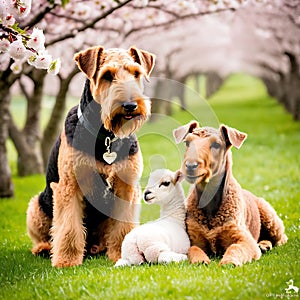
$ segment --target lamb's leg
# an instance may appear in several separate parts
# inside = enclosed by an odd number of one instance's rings
[[[139,250],[136,241],[136,237],[133,231],[132,233],[127,234],[124,239],[122,244],[121,251],[121,258],[116,262],[115,267],[127,266],[134,265],[139,265],[145,262],[145,258]]]
[[[115,264],[114,267],[118,267],[131,266],[130,262],[128,260],[120,258]]]
[[[170,250],[168,246],[166,244],[157,242],[150,245],[144,250],[144,255],[147,262],[153,263],[157,263],[159,258],[159,255],[163,252],[170,252]]]
[[[165,263],[178,262],[183,261],[188,259],[187,255],[179,253],[178,253],[171,251],[164,251],[160,253],[158,257],[158,263]]]
[[[185,260],[187,260],[187,255],[174,252],[164,243],[155,243],[150,246],[149,246],[145,249],[144,254],[146,261],[152,263],[164,263],[177,262]]]

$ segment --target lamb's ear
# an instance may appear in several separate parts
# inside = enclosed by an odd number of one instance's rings
[[[184,177],[183,173],[179,170],[178,169],[175,173],[173,182],[174,184],[179,183],[182,181],[183,181]]]
[[[103,54],[104,48],[101,46],[95,46],[82,51],[74,55],[74,59],[76,62],[80,70],[85,73],[90,80],[92,79],[97,71],[97,70],[101,63],[101,57]]]
[[[193,120],[194,121],[189,122],[189,123],[178,128],[173,131],[173,135],[177,144],[178,144],[184,140],[187,134],[192,132],[195,128],[199,127],[199,126],[198,122]]]
[[[149,80],[149,77],[154,67],[155,63],[155,55],[144,50],[141,50],[133,46],[128,50],[129,53],[133,58],[135,62],[139,64],[145,69],[146,73],[146,79]]]
[[[220,130],[224,137],[225,139],[227,149],[228,148],[232,146],[236,147],[238,149],[240,148],[247,137],[247,134],[239,131],[238,130],[225,125],[221,125],[220,128]]]

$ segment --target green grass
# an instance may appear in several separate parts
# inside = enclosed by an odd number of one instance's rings
[[[0,243],[0,299],[262,299],[289,298],[285,291],[287,280],[293,279],[296,286],[300,287],[300,263],[299,259],[300,243],[299,237],[300,223],[299,203],[300,195],[299,183],[300,173],[300,124],[295,122],[274,99],[268,97],[264,88],[260,81],[244,75],[237,75],[230,78],[218,93],[209,100],[211,113],[215,112],[220,122],[236,128],[247,133],[248,138],[240,150],[233,150],[234,160],[234,174],[242,186],[267,199],[275,208],[284,221],[289,240],[286,245],[275,248],[270,252],[262,256],[261,260],[236,268],[218,266],[219,259],[214,259],[210,266],[192,265],[185,263],[166,265],[145,265],[137,267],[114,269],[113,264],[103,257],[85,259],[83,266],[65,269],[52,269],[49,259],[37,258],[33,257],[30,252],[31,243],[26,234],[25,215],[28,200],[43,188],[45,180],[43,176],[33,176],[25,178],[14,177],[16,192],[15,199],[1,199],[0,212],[0,226],[1,230]],[[207,104],[197,98],[194,92],[189,95],[189,113],[180,111],[177,107],[172,118],[163,118],[154,123],[148,122],[139,134],[140,142],[144,158],[145,168],[141,185],[144,185],[151,170],[158,167],[179,168],[182,155],[182,148],[178,149],[174,144],[171,132],[175,128],[195,117],[204,124],[217,121],[207,109]],[[158,216],[157,206],[143,206],[141,221],[145,222]]]

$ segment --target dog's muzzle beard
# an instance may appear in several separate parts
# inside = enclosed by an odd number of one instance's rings
[[[212,173],[210,168],[200,168],[198,163],[196,162],[190,162],[188,161],[183,164],[182,172],[184,175],[187,181],[191,184],[197,184],[203,182],[204,182],[208,183],[211,177]]]
[[[146,98],[139,98],[132,101],[119,102],[112,107],[110,115],[105,115],[104,111],[102,115],[104,127],[108,130],[113,132],[115,136],[120,138],[124,138],[129,136],[140,129],[142,125],[146,122],[149,117],[151,113],[151,106],[150,99]]]

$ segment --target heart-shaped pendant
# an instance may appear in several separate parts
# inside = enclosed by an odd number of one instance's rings
[[[117,153],[115,152],[106,152],[103,154],[103,158],[108,164],[112,164],[115,160],[117,157]]]

